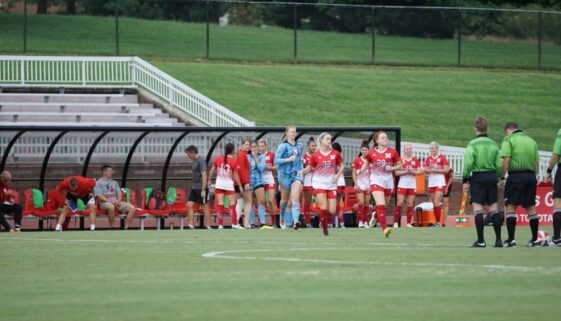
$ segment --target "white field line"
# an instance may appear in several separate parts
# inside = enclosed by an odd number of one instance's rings
[[[240,256],[232,254],[257,253],[280,251],[332,251],[335,249],[317,248],[298,248],[294,249],[267,249],[245,250],[233,250],[202,253],[202,257],[218,259],[245,260],[253,260],[274,261],[300,263],[317,263],[339,265],[383,265],[392,266],[415,267],[430,267],[457,268],[466,269],[466,268],[510,271],[531,272],[542,272],[546,271],[557,272],[561,271],[561,268],[551,268],[539,266],[534,266],[530,267],[524,266],[516,266],[489,264],[469,264],[447,263],[421,262],[403,262],[381,261],[356,261],[340,260],[318,259],[279,257]],[[355,248],[350,248],[346,250],[358,250]],[[336,250],[344,250],[341,247]]]

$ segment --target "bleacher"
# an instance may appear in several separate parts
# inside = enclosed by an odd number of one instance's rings
[[[186,124],[179,122],[177,118],[171,116],[150,103],[140,103],[138,94],[132,93],[54,93],[47,90],[42,93],[32,92],[34,93],[10,92],[5,89],[0,94],[0,126],[83,126],[87,127],[96,126],[147,126],[151,127],[158,126],[186,126]]]

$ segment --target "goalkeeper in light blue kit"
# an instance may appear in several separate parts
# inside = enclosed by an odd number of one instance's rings
[[[302,189],[303,177],[297,173],[303,169],[303,162],[302,160],[304,151],[302,144],[296,141],[296,126],[287,126],[285,133],[286,139],[278,147],[275,156],[275,162],[278,166],[278,180],[281,192],[280,211],[284,218],[284,226],[289,226],[293,225],[294,229],[298,229],[300,226],[299,216],[300,218],[300,193]],[[291,211],[287,211],[287,205],[289,199],[291,202]]]

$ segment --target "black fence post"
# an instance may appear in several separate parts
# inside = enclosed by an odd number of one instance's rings
[[[538,69],[541,69],[542,67],[542,12],[541,10],[538,14],[538,24],[537,28],[538,46]]]
[[[117,0],[115,0],[115,30],[116,50],[116,56],[118,56],[120,55],[119,50],[119,1]]]
[[[28,30],[27,32],[28,23],[27,4],[27,0],[24,0],[24,19],[23,42],[23,53],[26,53],[27,49],[27,36]]]
[[[459,67],[461,66],[462,50],[462,35],[463,17],[462,10],[459,10],[459,20],[457,32],[457,66]]]
[[[207,0],[206,3],[206,36],[205,53],[205,57],[208,61],[209,57],[210,41],[210,0]]]
[[[298,22],[298,6],[295,4],[293,7],[293,19],[294,27],[293,25],[294,32],[293,57],[293,63],[296,64],[298,63],[298,40],[297,36]]]
[[[373,5],[371,8],[371,64],[375,64],[376,45],[375,20],[375,8]]]

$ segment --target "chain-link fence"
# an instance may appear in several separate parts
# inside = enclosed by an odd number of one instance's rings
[[[135,55],[170,60],[201,59],[278,62],[412,65],[561,69],[561,12],[552,11],[446,7],[374,6],[271,2],[146,0],[116,0],[112,1],[88,0],[75,1],[77,14],[65,14],[66,7],[49,6],[47,15],[38,14],[35,2],[3,0],[0,12],[0,52],[15,54]]]

